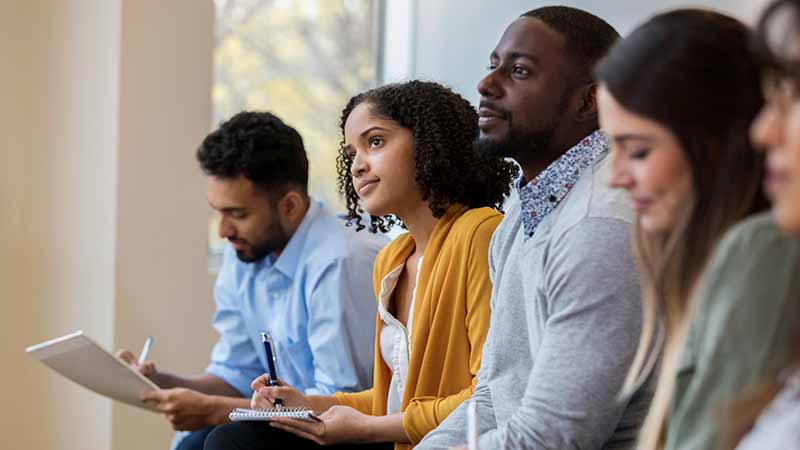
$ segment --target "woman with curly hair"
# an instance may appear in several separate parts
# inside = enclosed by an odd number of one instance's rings
[[[346,199],[349,219],[359,230],[368,227],[370,232],[385,231],[397,223],[409,230],[383,249],[376,260],[373,276],[379,311],[376,321],[374,388],[356,393],[337,393],[332,396],[306,396],[288,385],[270,386],[266,375],[254,380],[253,408],[272,408],[278,398],[285,407],[309,407],[319,414],[322,422],[308,422],[278,417],[267,426],[262,423],[238,423],[219,428],[206,440],[206,449],[281,448],[314,448],[320,445],[339,444],[339,448],[372,443],[377,448],[410,449],[473,392],[489,321],[491,284],[488,265],[488,249],[491,236],[502,218],[498,211],[516,173],[515,165],[495,156],[480,156],[471,148],[478,133],[476,112],[469,102],[449,89],[432,82],[413,81],[376,88],[353,97],[343,111],[341,123],[343,138],[337,165],[339,189]],[[364,211],[370,214],[369,225],[362,224]]]

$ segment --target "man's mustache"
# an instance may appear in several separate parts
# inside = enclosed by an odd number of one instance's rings
[[[485,108],[490,110],[498,115],[503,119],[510,121],[511,119],[511,112],[503,109],[498,106],[494,103],[488,100],[481,100],[479,104],[479,108]]]

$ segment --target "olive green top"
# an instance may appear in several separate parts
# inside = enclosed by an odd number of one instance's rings
[[[768,214],[762,214],[740,224],[726,234],[709,263],[698,294],[696,310],[679,368],[676,395],[667,433],[666,450],[712,450],[719,447],[719,414],[749,386],[761,379],[775,376],[787,364],[789,351],[800,328],[800,239],[782,234]]]

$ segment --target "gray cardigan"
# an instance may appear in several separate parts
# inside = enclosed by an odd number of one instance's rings
[[[542,221],[534,235],[524,241],[518,196],[514,194],[506,206],[507,213],[493,238],[490,249],[490,271],[493,281],[491,321],[473,400],[477,401],[481,435],[479,445],[482,450],[508,449],[616,449],[632,447],[652,396],[650,382],[630,399],[618,400],[618,394],[635,352],[640,334],[642,317],[638,276],[631,250],[632,215],[626,193],[607,188],[607,163],[601,158],[580,176],[579,180],[555,210]],[[445,449],[466,442],[466,404],[462,404],[416,446],[418,450]]]

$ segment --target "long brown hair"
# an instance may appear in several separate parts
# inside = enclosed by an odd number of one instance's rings
[[[655,16],[624,39],[600,62],[596,70],[598,80],[605,84],[612,96],[627,109],[649,118],[666,127],[676,136],[691,167],[693,191],[674,229],[661,233],[645,232],[637,222],[635,233],[635,248],[643,282],[644,322],[638,350],[625,384],[623,395],[629,395],[650,376],[661,356],[660,378],[653,403],[640,435],[639,450],[663,448],[666,421],[674,392],[678,359],[688,331],[692,293],[711,253],[722,234],[737,221],[768,206],[760,188],[763,170],[762,159],[752,148],[748,135],[749,125],[763,104],[758,67],[748,56],[749,32],[741,22],[718,13],[696,9],[680,9]]]

